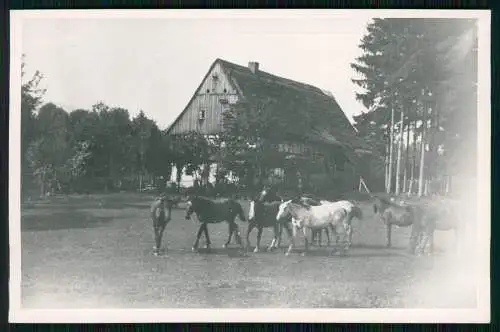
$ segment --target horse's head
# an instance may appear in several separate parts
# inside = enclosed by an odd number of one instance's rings
[[[291,208],[292,200],[288,200],[288,201],[283,202],[279,205],[278,212],[276,216],[276,220],[279,221],[288,217],[291,213]]]
[[[186,203],[186,213],[185,218],[186,220],[190,220],[191,218],[191,216],[194,211],[194,205],[195,199],[194,199],[191,197],[189,197]]]
[[[373,210],[375,214],[383,214],[383,213],[389,204],[385,199],[378,197],[376,197],[373,206]]]

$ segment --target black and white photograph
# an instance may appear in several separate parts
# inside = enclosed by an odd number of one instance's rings
[[[11,11],[9,187],[10,298],[10,322],[136,322],[203,321],[230,322],[425,322],[488,323],[490,316],[490,11],[474,10],[27,10]]]

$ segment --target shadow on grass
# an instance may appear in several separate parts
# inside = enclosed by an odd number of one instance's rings
[[[384,244],[366,244],[360,243],[354,244],[354,242],[351,246],[351,248],[364,249],[384,250],[402,250],[407,249],[407,247],[401,246],[396,246],[392,245],[391,247],[388,247]]]
[[[64,211],[62,212],[55,212],[48,214],[34,214],[22,216],[21,221],[21,231],[45,231],[50,230],[73,229],[77,229],[98,227],[114,219],[114,216],[106,217],[100,217],[92,216],[86,213],[75,211]]]
[[[217,256],[238,257],[247,257],[248,255],[245,251],[244,249],[236,247],[222,248],[215,248],[213,247],[209,249],[205,248],[199,248],[195,251],[191,253],[195,254],[212,255]]]

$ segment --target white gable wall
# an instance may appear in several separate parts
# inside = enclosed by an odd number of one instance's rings
[[[222,98],[228,100],[237,97],[237,92],[233,85],[223,71],[221,64],[217,62],[200,86],[194,97],[189,103],[185,112],[176,122],[170,130],[171,134],[179,134],[191,131],[195,131],[204,134],[214,134],[220,132],[223,118],[222,113],[225,107],[220,101]],[[205,109],[205,119],[200,121],[200,112]]]

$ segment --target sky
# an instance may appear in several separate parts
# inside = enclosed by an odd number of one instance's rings
[[[132,117],[142,110],[164,128],[171,124],[186,105],[215,59],[220,58],[246,66],[250,60],[259,62],[261,70],[280,76],[306,83],[331,91],[348,117],[365,109],[357,100],[354,92],[357,88],[351,81],[355,74],[349,65],[361,52],[358,46],[371,16],[363,15],[340,17],[319,16],[261,17],[248,15],[236,18],[226,15],[218,18],[198,16],[185,17],[125,18],[31,18],[23,21],[22,49],[25,56],[27,77],[37,69],[44,75],[43,85],[47,90],[44,100],[61,106],[68,111],[79,108],[89,109],[100,100],[111,106],[118,106],[128,109]]]

